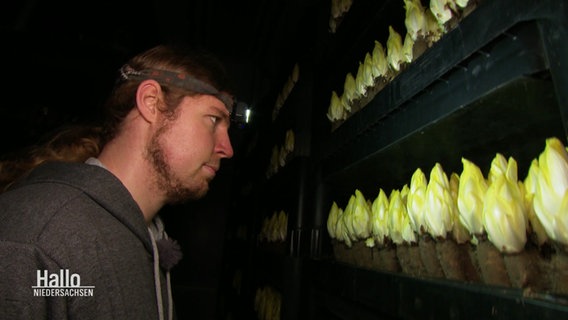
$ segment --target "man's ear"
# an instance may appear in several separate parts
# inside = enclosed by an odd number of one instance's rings
[[[136,106],[139,112],[144,119],[149,122],[155,122],[157,118],[159,111],[159,105],[160,97],[162,93],[160,84],[157,81],[150,79],[141,82],[137,89],[136,96]]]

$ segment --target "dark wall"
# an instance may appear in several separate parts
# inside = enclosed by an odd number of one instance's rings
[[[222,284],[222,275],[224,258],[225,254],[224,249],[228,215],[230,215],[230,194],[232,175],[232,167],[230,163],[222,163],[220,174],[211,185],[210,192],[202,199],[181,205],[165,207],[160,214],[164,221],[167,233],[180,244],[183,252],[183,257],[179,264],[172,269],[171,276],[173,295],[178,319],[197,319],[208,320],[219,319],[220,312],[218,300]]]

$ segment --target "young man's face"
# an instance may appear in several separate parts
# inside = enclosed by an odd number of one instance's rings
[[[168,203],[175,203],[203,197],[208,191],[209,183],[215,176],[220,167],[220,159],[232,157],[233,151],[228,134],[228,130],[230,122],[229,112],[223,103],[215,97],[208,95],[198,95],[192,97],[188,96],[184,98],[177,110],[177,115],[172,119],[162,118],[162,127],[154,134],[148,147],[148,156],[156,172],[156,182],[160,191],[164,192]]]

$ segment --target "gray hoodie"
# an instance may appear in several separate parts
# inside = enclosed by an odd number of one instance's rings
[[[48,163],[38,167],[24,180],[0,196],[0,319],[163,319],[171,316],[172,308],[171,294],[166,273],[159,268],[155,238],[150,233],[140,209],[128,191],[117,178],[104,168],[87,164],[67,163]]]

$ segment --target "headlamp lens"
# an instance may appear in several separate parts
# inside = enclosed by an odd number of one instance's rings
[[[240,101],[236,101],[234,105],[233,110],[231,114],[231,121],[241,127],[247,125],[251,120],[252,114],[252,110],[248,104],[244,102]]]

